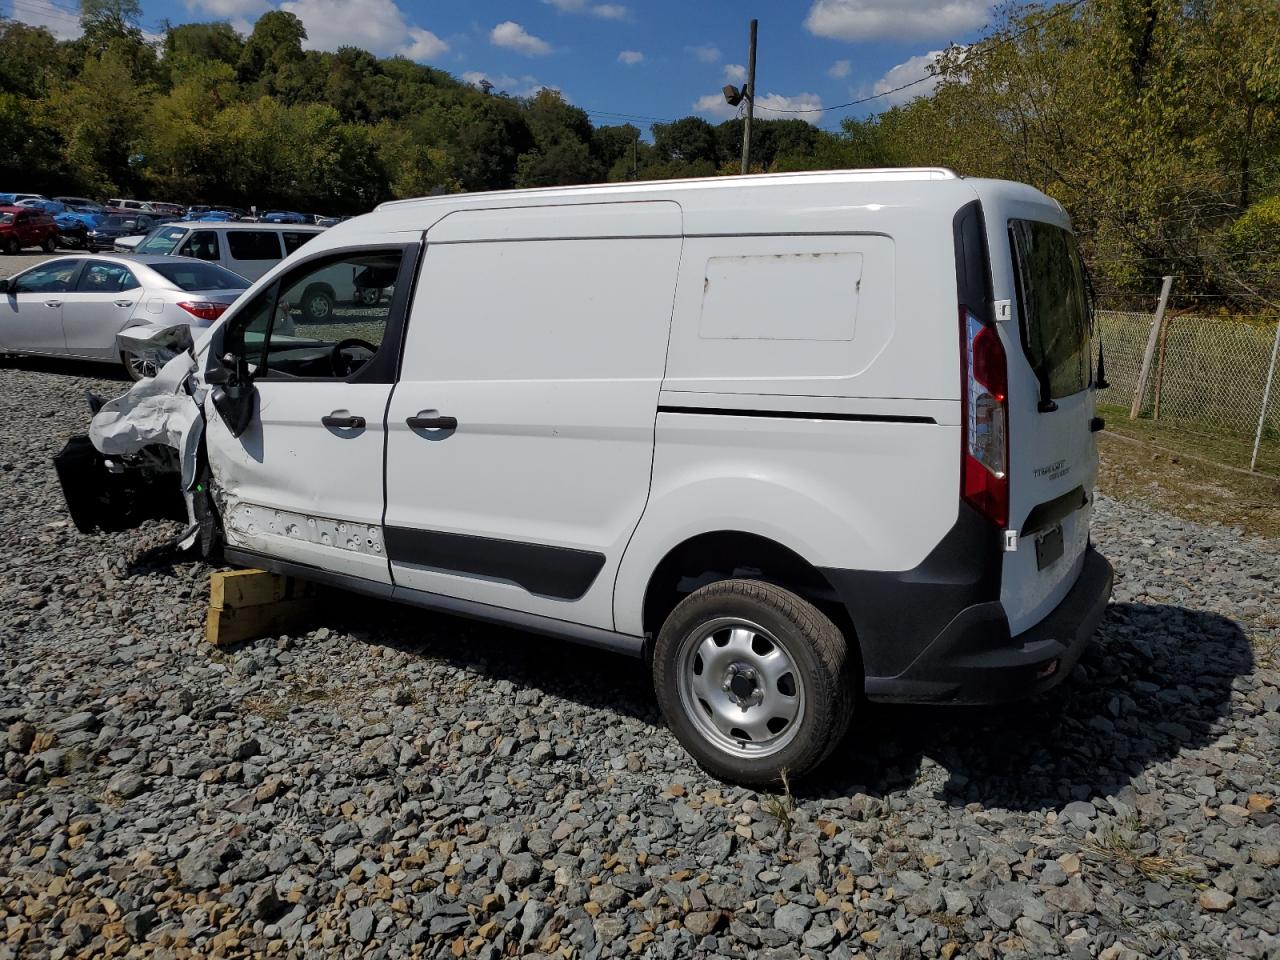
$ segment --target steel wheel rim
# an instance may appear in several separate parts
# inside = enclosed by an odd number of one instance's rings
[[[804,716],[805,700],[804,683],[794,655],[775,635],[757,623],[738,617],[723,617],[702,623],[684,637],[677,652],[678,690],[683,711],[701,736],[717,748],[737,758],[752,759],[766,758],[786,748],[795,739]]]
[[[139,356],[135,354],[127,354],[127,362],[132,372],[140,379],[145,379],[154,378],[158,373],[158,364],[153,360]]]

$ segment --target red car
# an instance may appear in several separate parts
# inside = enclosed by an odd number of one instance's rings
[[[48,253],[53,253],[56,247],[57,227],[52,217],[41,211],[29,207],[9,206],[0,206],[0,250],[11,255],[17,254],[24,248],[38,246]]]

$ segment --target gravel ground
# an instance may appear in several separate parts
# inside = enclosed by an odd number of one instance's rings
[[[0,957],[368,956],[747,957],[1279,957],[1280,749],[1278,545],[1102,499],[1094,537],[1119,572],[1116,595],[1095,644],[1067,683],[1046,699],[988,711],[869,707],[823,773],[780,798],[719,783],[698,771],[663,726],[645,678],[632,662],[522,634],[351,598],[337,599],[308,632],[217,652],[200,639],[209,569],[160,548],[175,526],[89,539],[69,528],[49,458],[85,421],[83,390],[121,391],[99,368],[16,362],[0,368],[0,737]]]
[[[57,256],[83,252],[84,251],[62,250],[53,255],[39,253],[29,250],[15,256],[4,255],[0,257],[0,277],[7,277],[15,275],[33,266]]]

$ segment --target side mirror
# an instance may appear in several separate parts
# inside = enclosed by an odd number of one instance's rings
[[[8,294],[15,292],[16,284],[14,278],[5,278],[0,280],[0,293]]]
[[[206,384],[213,386],[224,386],[230,383],[235,371],[223,366],[218,366],[206,372],[203,378]]]
[[[245,432],[251,422],[254,409],[256,393],[246,359],[229,353],[224,356],[220,367],[206,373],[205,381],[213,387],[211,394],[213,405],[232,436],[238,438]]]

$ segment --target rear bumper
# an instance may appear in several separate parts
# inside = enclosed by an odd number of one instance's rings
[[[1036,626],[1011,638],[1007,619],[1000,602],[984,602],[962,609],[905,670],[893,676],[867,676],[864,687],[868,698],[879,701],[978,704],[1014,700],[1047,690],[1065,678],[1081,657],[1103,615],[1112,591],[1113,571],[1109,562],[1090,546],[1077,581],[1062,602]]]

